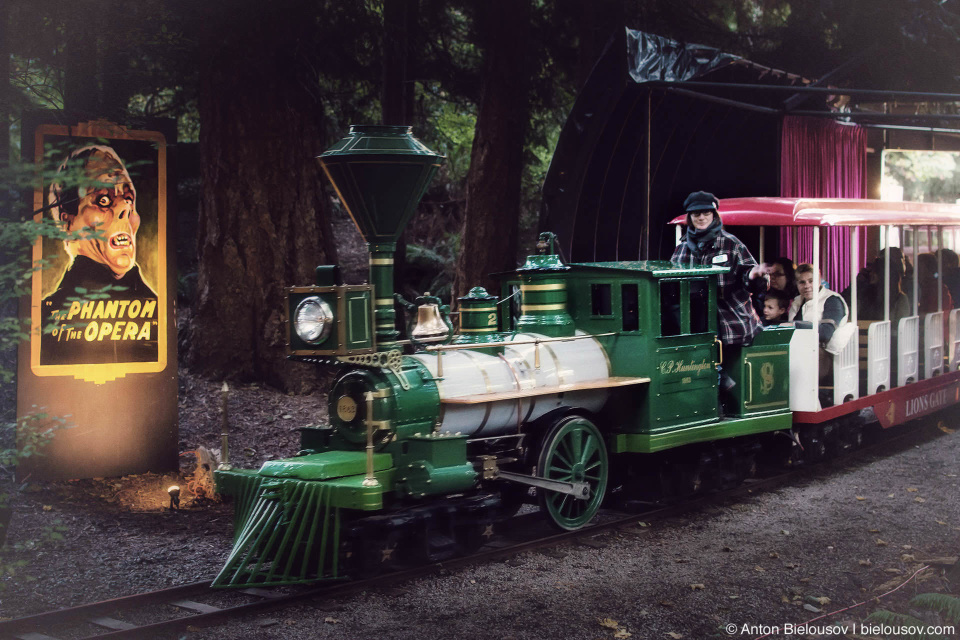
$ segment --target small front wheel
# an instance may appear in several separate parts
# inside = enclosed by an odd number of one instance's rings
[[[539,505],[552,525],[562,530],[574,530],[583,527],[595,516],[602,502],[608,481],[609,467],[608,457],[603,437],[593,423],[581,416],[570,416],[560,420],[550,428],[542,442],[538,463],[538,475],[544,478],[565,482],[587,483],[591,489],[588,499],[580,499],[568,494],[541,488],[537,490]]]

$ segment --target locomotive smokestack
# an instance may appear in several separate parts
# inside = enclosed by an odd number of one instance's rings
[[[369,254],[370,282],[374,287],[377,349],[388,350],[394,347],[398,336],[395,326],[393,266],[397,240],[413,214],[430,181],[445,158],[432,151],[411,135],[412,128],[407,126],[352,125],[349,134],[318,157],[320,164],[367,244]]]

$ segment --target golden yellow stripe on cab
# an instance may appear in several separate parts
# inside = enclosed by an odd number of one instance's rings
[[[487,332],[496,332],[496,327],[491,325],[490,327],[478,328],[461,328],[461,333],[466,333]]]
[[[394,264],[394,258],[372,258],[369,260],[369,264],[375,266],[388,266]]]
[[[497,307],[490,306],[492,307],[472,308],[462,308],[461,311],[463,313],[486,312],[495,312]]]
[[[391,298],[375,298],[375,305],[380,306],[392,306],[395,301]]]
[[[521,284],[521,291],[548,291],[561,290],[566,288],[565,283],[555,283],[553,284],[547,284],[531,285]]]
[[[547,305],[522,305],[522,313],[526,313],[529,311],[543,311],[566,310],[566,304],[549,304]]]

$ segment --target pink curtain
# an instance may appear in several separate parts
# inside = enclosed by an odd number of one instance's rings
[[[782,126],[781,164],[781,197],[842,198],[866,198],[866,161],[867,136],[865,128],[855,125],[844,125],[825,118],[785,116]],[[828,228],[826,239],[828,261],[823,267],[823,275],[832,290],[841,291],[850,284],[850,250],[849,231],[845,228]],[[791,257],[796,264],[812,261],[812,228],[801,227],[798,236],[799,252]],[[863,266],[866,260],[866,229],[860,229],[858,265]],[[781,253],[788,254],[790,246],[790,229],[781,228],[780,237]]]

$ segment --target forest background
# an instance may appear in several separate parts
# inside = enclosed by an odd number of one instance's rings
[[[0,170],[20,176],[20,115],[35,109],[64,109],[72,120],[107,119],[136,129],[153,116],[176,119],[178,301],[181,363],[209,378],[263,382],[291,392],[316,388],[313,370],[284,360],[283,286],[312,282],[314,266],[341,261],[331,224],[339,204],[313,158],[345,134],[351,123],[411,124],[416,136],[447,159],[400,244],[397,282],[418,283],[400,291],[409,298],[428,288],[450,300],[495,272],[512,269],[538,227],[539,191],[561,127],[584,80],[610,38],[627,26],[683,41],[709,45],[765,65],[816,79],[840,68],[836,83],[859,88],[960,92],[960,3],[953,0],[358,0],[208,0],[202,3],[185,0],[6,0],[0,14],[0,118]],[[4,178],[2,225],[30,218],[30,208],[15,198],[25,186]],[[22,248],[5,247],[4,261]]]

